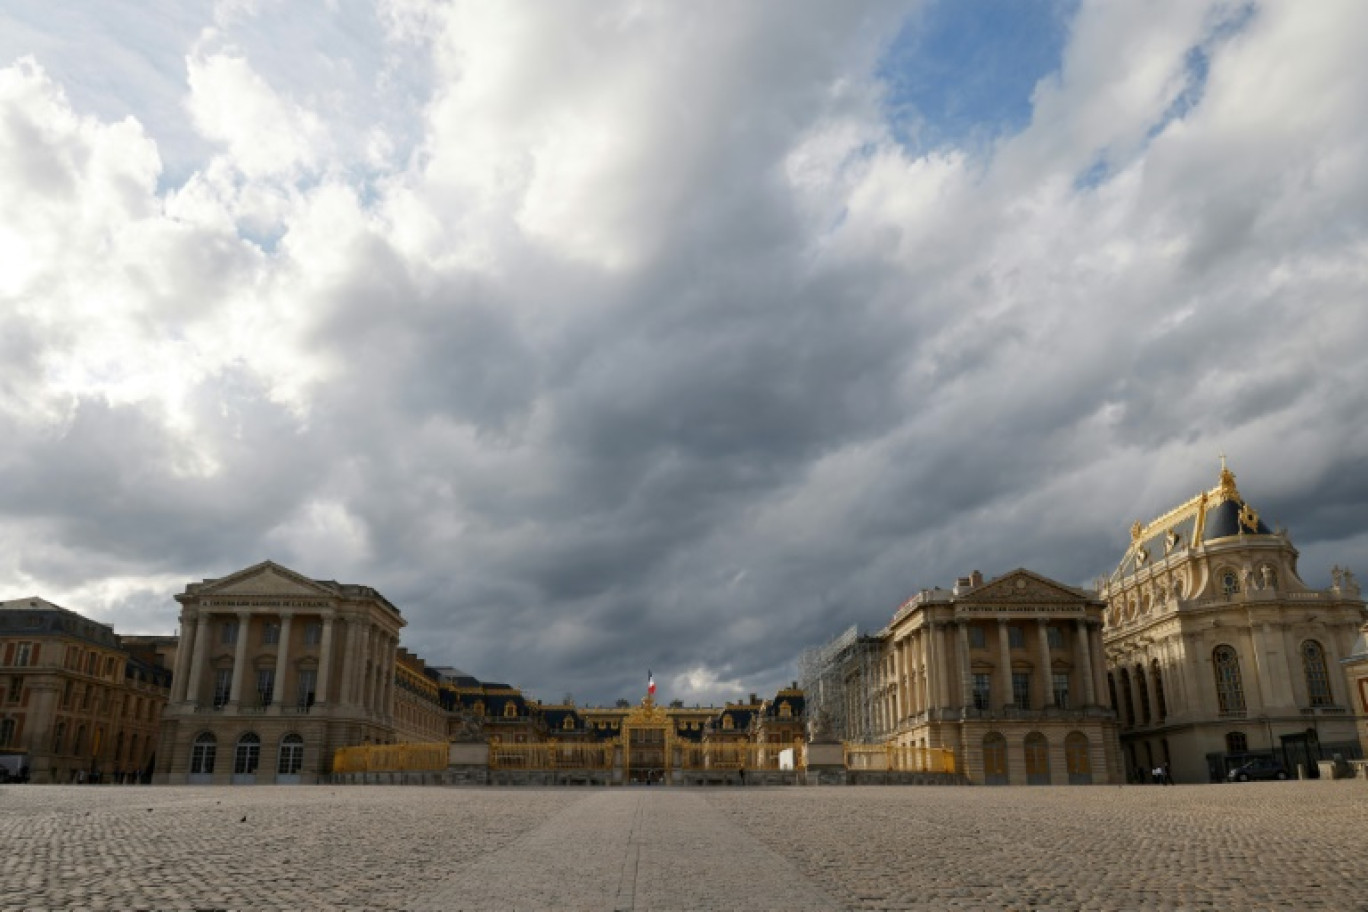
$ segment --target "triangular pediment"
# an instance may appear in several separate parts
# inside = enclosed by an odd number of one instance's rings
[[[210,582],[200,590],[200,594],[206,596],[291,596],[328,597],[336,594],[326,586],[268,560],[225,577]]]
[[[960,600],[978,602],[1042,602],[1079,601],[1088,597],[1078,590],[1025,569],[1017,569],[990,581],[960,596]]]

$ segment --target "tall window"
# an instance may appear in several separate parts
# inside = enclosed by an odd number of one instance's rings
[[[1121,683],[1122,711],[1124,715],[1123,724],[1128,727],[1134,727],[1135,721],[1132,686],[1129,671],[1123,668],[1120,673]]]
[[[1326,666],[1324,650],[1316,640],[1306,640],[1301,647],[1302,660],[1311,706],[1332,706],[1332,696]]]
[[[233,645],[237,643],[238,629],[238,623],[235,619],[222,622],[220,629],[220,642],[224,645]]]
[[[22,694],[23,684],[23,678],[19,676],[14,676],[10,679],[8,693],[8,701],[14,703],[20,702]]]
[[[974,649],[983,649],[986,645],[986,635],[984,627],[977,625],[971,625],[968,629],[968,639],[970,647]]]
[[[1156,658],[1151,664],[1151,676],[1154,684],[1156,703],[1157,720],[1162,723],[1167,717],[1167,708],[1163,682],[1159,663]]]
[[[14,737],[17,723],[14,719],[7,718],[0,721],[0,747],[9,746]]]
[[[254,774],[259,764],[260,754],[260,738],[254,733],[248,732],[240,737],[236,746],[234,758],[234,774]]]
[[[1048,743],[1044,735],[1038,732],[1032,732],[1025,737],[1024,744],[1025,764],[1028,784],[1049,784],[1049,774]]]
[[[1030,674],[1026,672],[1012,672],[1013,703],[1019,709],[1026,710],[1031,708],[1030,693]]]
[[[1050,649],[1063,649],[1063,640],[1062,629],[1057,626],[1046,626],[1047,642]]]
[[[13,664],[18,667],[25,667],[29,665],[31,656],[32,644],[27,642],[21,642],[17,644]]]
[[[302,708],[307,708],[313,705],[315,699],[316,671],[312,669],[303,669],[298,672],[296,695],[296,705]]]
[[[991,704],[991,675],[984,673],[973,673],[973,703],[975,708],[981,710],[988,710]]]
[[[1221,713],[1244,713],[1246,709],[1238,658],[1234,648],[1222,645],[1216,648],[1213,653],[1213,660],[1219,709]]]
[[[51,752],[55,755],[62,755],[64,747],[66,724],[64,721],[59,721],[55,724]]]
[[[279,622],[273,621],[266,621],[262,626],[262,645],[275,645],[279,643],[280,638],[281,626]]]
[[[280,744],[277,773],[281,775],[298,775],[302,767],[304,745],[302,736],[295,734],[285,735]]]
[[[231,694],[231,688],[233,673],[233,668],[221,668],[215,670],[215,681],[213,703],[214,707],[222,707],[227,703]]]
[[[1069,675],[1066,673],[1053,673],[1052,678],[1054,703],[1061,709],[1065,709],[1069,708]]]
[[[1071,784],[1086,784],[1091,782],[1091,768],[1088,738],[1080,732],[1073,732],[1065,738],[1065,752],[1066,766]]]
[[[79,725],[76,730],[72,753],[78,756],[83,755],[86,742],[86,727],[83,725]]]
[[[214,770],[216,750],[216,739],[212,733],[204,732],[196,737],[192,746],[190,773],[195,774],[212,774]]]
[[[993,732],[984,737],[982,748],[986,784],[1007,784],[1008,780],[1007,755],[1007,747],[1005,738],[1001,733]]]
[[[1151,709],[1146,677],[1143,667],[1137,665],[1135,669],[1135,682],[1139,697],[1142,723],[1146,725],[1151,724]]]
[[[272,701],[275,673],[273,668],[262,668],[257,670],[257,679],[256,686],[258,699],[261,706],[269,706]]]
[[[1025,645],[1024,629],[1019,626],[1009,626],[1008,631],[1009,647],[1013,649],[1022,649]]]
[[[320,622],[315,621],[306,624],[304,642],[306,646],[317,646],[321,641],[321,632],[322,626]]]

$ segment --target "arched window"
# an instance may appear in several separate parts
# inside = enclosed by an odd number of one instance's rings
[[[1070,784],[1088,784],[1092,783],[1089,744],[1087,737],[1079,732],[1072,732],[1066,737],[1065,744],[1066,767],[1068,772]]]
[[[1326,666],[1324,650],[1316,640],[1306,640],[1301,647],[1301,653],[1309,697],[1311,706],[1332,706],[1332,696]]]
[[[1226,596],[1237,594],[1240,590],[1240,586],[1238,574],[1233,570],[1228,569],[1221,572],[1221,583],[1222,591]]]
[[[1008,784],[1007,749],[1006,739],[1001,733],[992,732],[984,737],[982,748],[985,778],[985,784]]]
[[[1156,659],[1151,661],[1151,673],[1155,694],[1157,721],[1162,722],[1166,719],[1167,713],[1166,699],[1159,661]]]
[[[566,715],[563,719],[562,724],[562,730],[572,730],[574,727],[574,717],[570,715]]]
[[[204,732],[196,737],[192,745],[190,773],[195,774],[212,774],[214,770],[216,750],[216,738],[212,733]]]
[[[1242,754],[1247,752],[1248,746],[1246,735],[1241,731],[1228,732],[1225,738],[1227,752],[1233,754]]]
[[[734,730],[734,721],[732,715],[723,715],[722,728],[725,730]]]
[[[517,716],[517,705],[515,701],[510,700],[505,703],[503,710],[503,716],[506,718],[513,718]]]
[[[792,708],[788,701],[781,701],[778,708],[778,714],[780,718],[792,718]]]
[[[1242,686],[1242,682],[1237,653],[1231,646],[1222,645],[1213,650],[1213,662],[1219,710],[1223,714],[1244,714],[1246,708]]]
[[[1044,735],[1038,732],[1032,732],[1026,736],[1023,743],[1027,780],[1028,784],[1049,785],[1050,777],[1048,753],[1048,743]]]
[[[254,733],[248,732],[241,736],[236,745],[234,760],[234,775],[254,774],[259,764],[260,754],[260,738]]]
[[[1133,727],[1135,723],[1133,696],[1130,676],[1128,670],[1122,669],[1120,674],[1121,680],[1123,724],[1128,727]]]
[[[278,765],[278,775],[298,775],[302,767],[304,744],[302,736],[295,734],[288,734],[280,742]]]
[[[1151,723],[1151,709],[1146,678],[1143,666],[1137,665],[1135,669],[1135,676],[1136,686],[1139,696],[1141,723],[1147,725]]]

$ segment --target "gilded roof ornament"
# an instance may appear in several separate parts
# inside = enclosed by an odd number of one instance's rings
[[[1131,534],[1133,542],[1139,541],[1142,536],[1144,529],[1144,525],[1140,520],[1136,520],[1131,527]]]

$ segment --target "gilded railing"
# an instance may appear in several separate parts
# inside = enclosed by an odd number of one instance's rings
[[[939,748],[928,748],[887,744],[867,744],[845,743],[845,764],[848,770],[877,770],[940,773],[955,773],[957,768],[954,750]]]
[[[549,743],[502,743],[490,744],[490,769],[550,770],[561,769],[609,769],[612,765],[616,743],[588,743],[584,744],[547,742]]]
[[[389,745],[365,745],[341,748],[334,753],[333,773],[427,771],[444,770],[448,764],[448,744],[444,742],[430,743],[405,743]]]
[[[784,766],[781,755],[787,749],[793,750],[787,757],[795,769],[804,765],[801,744],[795,745],[737,743],[706,744],[681,744],[677,746],[681,769],[752,770],[777,770]]]

